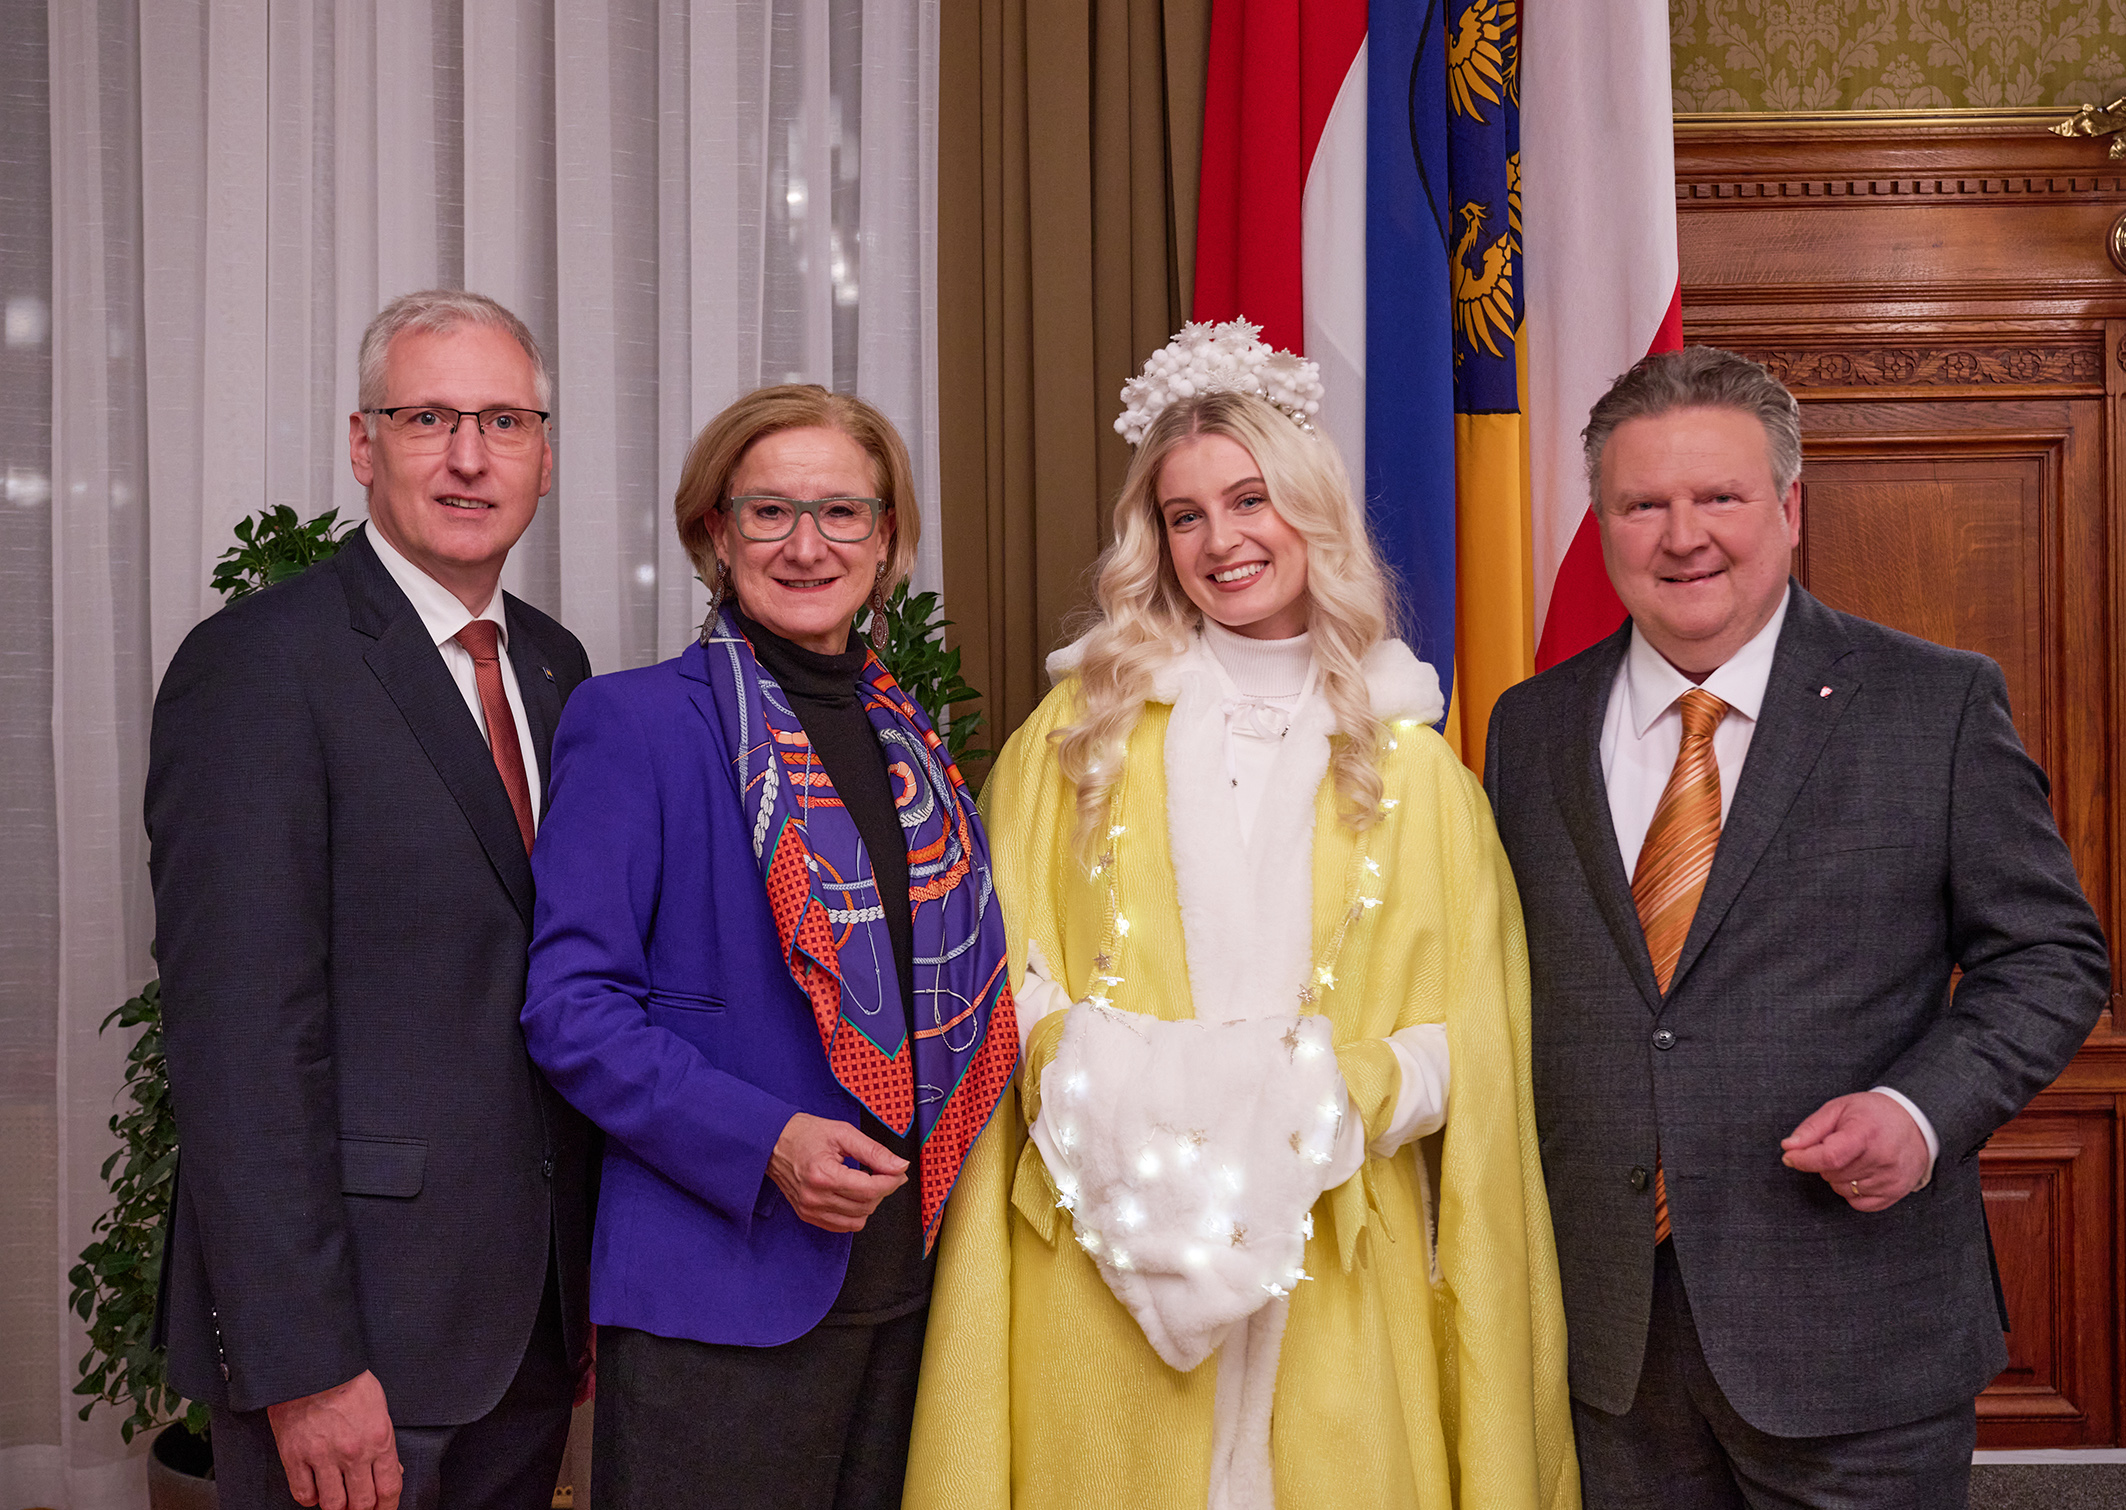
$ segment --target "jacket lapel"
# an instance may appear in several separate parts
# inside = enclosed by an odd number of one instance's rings
[[[1661,999],[1621,856],[1600,764],[1600,737],[1613,682],[1630,642],[1631,624],[1627,622],[1585,658],[1571,713],[1575,724],[1569,736],[1552,742],[1553,780],[1567,827],[1594,899],[1624,964],[1652,1011],[1658,1011]]]
[[[533,888],[531,870],[511,803],[480,730],[419,616],[369,545],[365,526],[347,539],[333,560],[347,589],[351,628],[373,641],[364,658],[399,710],[461,810],[528,926],[531,919]],[[511,659],[519,665],[520,688],[529,693],[515,648]]]
[[[509,627],[509,655],[523,703],[536,757],[536,770],[531,774],[540,796],[541,812],[545,804],[553,739],[561,709],[559,687],[545,650],[535,642],[517,600],[505,593],[505,614]]]
[[[1671,982],[1671,993],[1683,981],[1763,856],[1862,680],[1862,659],[1845,637],[1835,615],[1796,583],[1782,628],[1758,721],[1708,878]]]

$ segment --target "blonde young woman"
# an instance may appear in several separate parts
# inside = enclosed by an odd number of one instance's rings
[[[1531,1114],[1527,971],[1516,895],[1480,787],[1428,725],[1443,711],[1437,676],[1387,633],[1390,592],[1334,447],[1302,424],[1309,374],[1238,327],[1190,327],[1124,392],[1137,451],[1097,573],[1098,622],[1049,664],[1059,685],[1004,749],[983,793],[1026,1048],[1017,1097],[977,1145],[944,1228],[905,1502],[908,1507],[1389,1508],[1546,1510],[1577,1506],[1555,1260]]]

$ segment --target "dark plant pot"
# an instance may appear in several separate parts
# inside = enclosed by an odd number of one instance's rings
[[[219,1510],[218,1492],[212,1474],[212,1451],[210,1442],[178,1423],[165,1428],[153,1439],[147,1470],[150,1510]]]

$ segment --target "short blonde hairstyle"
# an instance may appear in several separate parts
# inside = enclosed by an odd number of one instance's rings
[[[893,543],[881,585],[888,595],[913,573],[920,523],[908,450],[894,426],[878,409],[861,399],[808,383],[765,387],[739,398],[704,426],[689,449],[674,498],[674,511],[679,540],[704,582],[716,581],[713,516],[728,502],[731,480],[751,446],[766,436],[786,430],[817,427],[840,431],[858,444],[871,459],[876,493],[894,520]]]
[[[1360,661],[1386,635],[1393,611],[1392,591],[1339,453],[1323,435],[1303,429],[1259,396],[1218,390],[1175,401],[1155,419],[1140,441],[1115,507],[1113,539],[1094,566],[1096,611],[1079,668],[1080,718],[1054,734],[1062,773],[1077,787],[1077,847],[1088,854],[1121,768],[1123,752],[1160,662],[1183,649],[1203,617],[1178,580],[1167,543],[1158,490],[1163,465],[1180,445],[1203,435],[1221,435],[1246,448],[1260,472],[1270,504],[1306,543],[1308,630],[1325,697],[1343,734],[1332,752],[1331,767],[1347,825],[1362,830],[1377,819],[1381,788],[1378,761],[1385,728],[1375,714]]]

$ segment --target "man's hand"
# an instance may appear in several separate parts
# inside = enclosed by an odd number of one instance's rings
[[[299,1505],[326,1510],[396,1510],[401,1496],[402,1472],[384,1394],[373,1373],[366,1371],[351,1380],[322,1392],[267,1406],[267,1415],[288,1479],[291,1494]]]
[[[803,1221],[833,1233],[859,1231],[881,1201],[907,1181],[907,1163],[848,1123],[797,1113],[786,1124],[771,1155],[768,1173]],[[843,1161],[852,1157],[863,1168],[852,1168]]]
[[[597,1329],[593,1323],[589,1328],[585,1352],[575,1365],[576,1379],[572,1405],[579,1407],[594,1400],[596,1388]]]
[[[1892,1098],[1869,1090],[1836,1098],[1807,1117],[1782,1143],[1784,1164],[1799,1171],[1818,1173],[1854,1210],[1877,1213],[1895,1204],[1924,1181],[1928,1166],[1928,1150],[1923,1136],[1910,1114]]]

